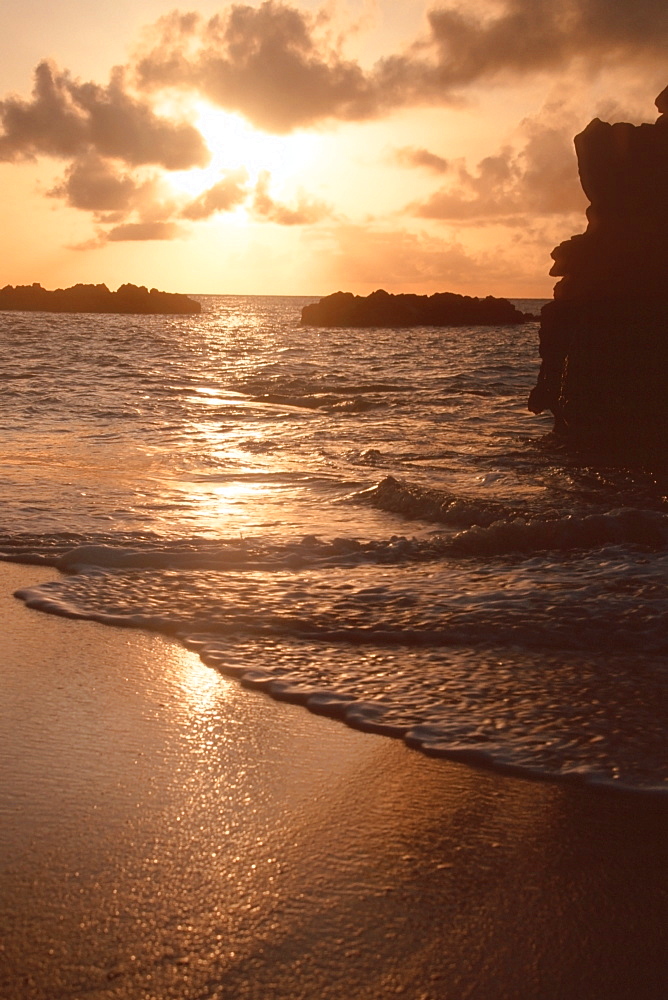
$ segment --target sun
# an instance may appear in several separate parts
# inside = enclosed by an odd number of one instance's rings
[[[261,174],[269,173],[273,190],[285,193],[303,183],[316,154],[317,135],[303,132],[286,135],[271,135],[253,128],[242,116],[221,110],[203,102],[197,102],[192,108],[191,121],[203,137],[211,153],[211,161],[206,167],[174,172],[170,176],[171,183],[178,190],[195,198],[217,182],[224,171],[245,170],[251,183],[255,183]]]

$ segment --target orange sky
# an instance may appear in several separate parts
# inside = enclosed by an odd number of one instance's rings
[[[102,7],[85,0],[23,0],[0,6],[3,57],[0,63],[0,228],[4,241],[0,285],[40,282],[46,287],[101,281],[113,288],[126,281],[190,293],[326,294],[339,288],[365,294],[372,290],[548,296],[551,248],[586,225],[571,139],[590,119],[654,121],[654,98],[667,83],[668,7],[664,0],[474,0],[428,4],[419,0],[295,0],[246,4],[196,0],[173,10],[172,0],[118,0]]]

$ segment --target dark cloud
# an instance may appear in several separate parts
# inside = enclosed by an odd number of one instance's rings
[[[447,172],[449,168],[449,164],[447,160],[440,156],[431,152],[427,149],[411,147],[403,147],[394,151],[394,159],[400,164],[405,166],[423,168],[441,174]]]
[[[106,160],[94,153],[88,153],[75,160],[66,172],[62,180],[47,193],[49,197],[62,199],[68,206],[91,213],[97,226],[97,234],[94,239],[76,248],[91,248],[103,245],[109,239],[167,239],[177,230],[169,228],[172,218],[178,211],[179,203],[174,195],[168,191],[157,173],[139,169],[129,174],[118,161]],[[143,232],[156,235],[142,236]],[[118,232],[131,234],[119,236]],[[108,226],[116,227],[109,231]]]
[[[163,241],[172,240],[180,236],[184,235],[184,231],[174,222],[155,221],[151,222],[126,223],[113,228],[101,238],[101,242],[134,241]]]
[[[224,13],[207,21],[193,14],[171,14],[156,24],[156,41],[136,61],[137,83],[142,88],[189,88],[224,109],[239,112],[261,129],[281,134],[330,119],[359,121],[379,116],[394,108],[417,103],[459,103],[466,88],[480,82],[502,81],[579,64],[589,70],[614,60],[622,62],[664,61],[668,38],[668,4],[663,0],[559,0],[490,0],[485,13],[471,13],[468,5],[437,6],[428,13],[426,34],[403,51],[387,57],[368,69],[343,57],[339,43],[330,42],[325,14],[311,15],[278,0],[268,0],[257,7],[232,3]]]
[[[668,4],[663,0],[562,0],[501,0],[490,3],[488,14],[471,14],[465,4],[435,7],[428,14],[429,34],[405,53],[383,60],[375,70],[376,78],[387,99],[397,103],[425,99],[436,101],[446,99],[467,86],[478,82],[515,78],[546,70],[563,69],[578,63],[590,70],[614,59],[642,65],[643,61],[664,62],[668,37]]]
[[[396,107],[419,103],[457,103],[468,86],[481,82],[501,82],[545,70],[580,66],[589,70],[611,62],[662,65],[668,45],[668,4],[663,0],[493,0],[472,14],[466,4],[434,7],[427,16],[427,30],[418,41],[367,69],[343,56],[340,41],[331,40],[331,27],[324,13],[310,14],[277,0],[268,0],[256,7],[234,3],[208,21],[193,13],[167,15],[151,30],[152,43],[126,71],[116,68],[106,86],[80,81],[46,61],[36,66],[34,90],[29,101],[10,95],[0,102],[0,160],[13,161],[42,155],[74,159],[89,151],[133,165],[155,164],[171,171],[205,165],[209,156],[202,136],[192,125],[158,116],[145,98],[134,97],[127,86],[130,75],[143,90],[184,88],[226,109],[239,112],[260,128],[280,134],[330,119],[362,120],[382,115]]]
[[[63,180],[48,192],[49,196],[63,199],[72,207],[96,213],[126,213],[139,205],[153,194],[154,182],[150,181],[140,183],[133,176],[118,168],[118,166],[94,153],[89,153],[74,162],[67,171]]]
[[[503,82],[546,70],[578,68],[589,70],[612,64],[663,65],[668,45],[668,4],[662,0],[491,0],[487,6],[440,5],[428,12],[426,30],[416,42],[367,69],[342,55],[341,41],[331,39],[331,26],[323,11],[312,15],[279,0],[268,0],[256,7],[232,2],[222,13],[206,21],[195,13],[172,13],[157,23],[149,35],[153,41],[126,71],[115,69],[107,86],[78,81],[46,61],[37,65],[33,95],[28,101],[12,95],[0,101],[0,160],[11,161],[43,155],[72,159],[90,150],[133,166],[155,164],[172,171],[206,164],[209,155],[200,133],[187,122],[174,122],[156,115],[147,100],[133,96],[127,85],[131,75],[141,90],[185,88],[223,108],[239,112],[261,129],[281,134],[332,119],[358,121],[380,116],[397,107],[420,103],[458,103],[467,87],[482,82]]]
[[[525,144],[519,151],[511,146],[505,146],[497,154],[483,158],[472,172],[462,160],[453,165],[454,181],[452,185],[435,193],[426,201],[410,208],[420,217],[450,221],[484,223],[518,223],[528,216],[541,216],[583,211],[586,204],[578,179],[577,166],[572,140],[573,126],[547,124],[528,119],[524,124]]]
[[[331,215],[331,209],[325,203],[309,199],[301,193],[294,208],[274,200],[269,193],[270,176],[268,172],[262,172],[257,182],[253,200],[253,213],[256,217],[285,226],[312,225]]]
[[[98,249],[111,242],[169,241],[188,234],[177,223],[169,221],[144,221],[142,222],[126,222],[107,230],[102,228],[98,229],[95,236],[87,240],[68,246],[68,249],[79,251],[88,251]]]
[[[158,43],[140,59],[137,65],[137,80],[142,87],[189,87],[219,106],[242,114],[260,128],[276,133],[283,133],[333,117],[345,120],[360,120],[377,113],[377,99],[373,83],[358,64],[344,59],[337,48],[327,41],[324,15],[312,17],[293,7],[269,0],[257,8],[233,3],[224,15],[218,15],[206,22],[191,15],[172,14],[158,23]]]
[[[241,204],[246,198],[248,194],[247,182],[249,173],[244,169],[227,171],[220,181],[204,192],[186,206],[181,212],[182,217],[192,220],[199,220],[207,218],[218,212],[231,210]]]
[[[11,96],[0,102],[0,160],[13,161],[43,155],[60,158],[72,158],[93,151],[102,156],[120,159],[129,165],[155,164],[170,170],[177,170],[206,165],[210,156],[200,132],[188,124],[169,121],[156,115],[146,101],[133,98],[126,92],[122,70],[115,70],[107,87],[77,81],[47,62],[41,62],[35,70],[35,83],[31,100],[27,101]]]

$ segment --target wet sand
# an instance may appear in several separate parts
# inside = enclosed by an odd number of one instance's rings
[[[196,654],[157,636],[57,618],[29,610],[11,596],[14,589],[50,578],[41,568],[0,564],[1,665],[0,738],[0,996],[9,1000],[80,998],[272,1000],[378,1000],[395,995],[417,1000],[660,1000],[668,991],[666,806],[655,800],[508,778],[421,756],[395,741],[359,732],[249,691],[202,664]]]

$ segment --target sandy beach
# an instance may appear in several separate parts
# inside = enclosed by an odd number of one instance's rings
[[[196,654],[156,635],[55,618],[27,609],[11,595],[16,588],[47,579],[53,571],[1,563],[2,685],[0,740],[1,996],[8,1000],[216,998],[247,1000],[307,1000],[403,996],[416,1000],[632,1000],[659,1000],[666,992],[666,807],[652,799],[507,778],[420,756],[397,741],[352,731],[339,723],[251,692],[202,664]]]

